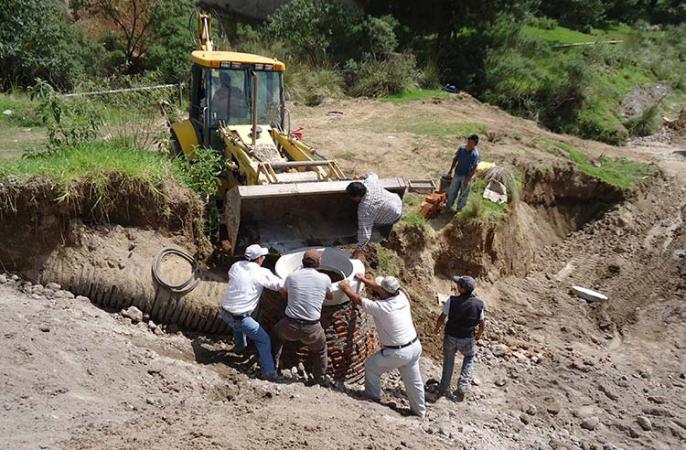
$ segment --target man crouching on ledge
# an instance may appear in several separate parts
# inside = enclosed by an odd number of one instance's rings
[[[373,301],[363,297],[352,290],[346,279],[338,284],[343,291],[355,304],[359,305],[373,317],[380,341],[383,347],[380,351],[368,358],[365,364],[365,395],[376,401],[380,401],[381,391],[380,378],[383,373],[398,369],[404,384],[412,412],[419,417],[424,417],[426,411],[424,389],[419,364],[422,349],[412,319],[409,299],[401,289],[399,281],[392,276],[378,277],[374,280],[357,273],[356,278],[379,296],[379,300]]]

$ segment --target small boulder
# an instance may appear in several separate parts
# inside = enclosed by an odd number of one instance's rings
[[[637,418],[637,422],[639,425],[643,430],[648,431],[652,430],[652,424],[650,420],[646,417],[644,416],[640,416]]]
[[[61,286],[57,283],[52,282],[48,282],[45,287],[48,289],[52,290],[57,291],[61,290]]]
[[[509,353],[510,350],[509,347],[503,344],[497,344],[492,347],[492,352],[494,356],[499,357],[504,356]]]
[[[537,413],[537,409],[535,405],[529,405],[526,411],[527,414],[533,416],[535,416]]]
[[[143,320],[143,313],[140,309],[133,305],[128,308],[121,311],[120,313],[121,315],[130,319],[135,323],[140,322]]]
[[[598,417],[594,416],[585,419],[580,423],[581,428],[591,431],[595,429],[598,425],[600,422]]]
[[[0,284],[4,284],[7,283],[8,279],[7,279],[6,275],[2,274],[0,274]]]
[[[90,302],[90,299],[88,297],[80,295],[79,295],[74,298],[78,301],[85,302]]]

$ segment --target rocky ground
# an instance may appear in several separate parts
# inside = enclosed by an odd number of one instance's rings
[[[383,403],[372,403],[359,398],[360,386],[306,387],[297,373],[278,385],[256,379],[253,359],[245,361],[230,352],[230,344],[220,338],[184,333],[149,322],[140,311],[105,311],[55,285],[33,285],[12,274],[0,275],[1,345],[0,445],[5,448],[356,448],[583,449],[682,448],[686,446],[686,246],[686,145],[682,142],[636,142],[632,147],[618,148],[556,135],[468,98],[461,102],[419,103],[411,109],[378,102],[347,101],[318,108],[295,110],[318,145],[331,150],[348,172],[358,174],[371,167],[386,176],[424,177],[440,173],[456,137],[435,138],[428,114],[460,121],[480,119],[493,135],[483,143],[484,154],[497,161],[523,157],[540,162],[552,157],[545,149],[545,138],[568,142],[593,155],[629,156],[658,164],[663,173],[625,202],[614,206],[605,215],[537,251],[525,276],[486,277],[477,291],[487,301],[488,331],[480,346],[473,388],[463,401],[430,398],[428,418],[422,420],[407,415],[407,404],[397,375],[386,376]],[[440,306],[430,302],[412,307],[428,354],[438,357],[437,338],[425,334]],[[588,303],[569,293],[572,284],[597,289],[609,297],[607,304]],[[421,365],[425,381],[439,378],[441,364],[426,356]],[[364,139],[351,155],[344,143],[352,128]],[[443,292],[450,285],[436,277],[426,288]],[[416,164],[408,164],[421,147],[431,153]],[[430,224],[440,230],[445,220]]]

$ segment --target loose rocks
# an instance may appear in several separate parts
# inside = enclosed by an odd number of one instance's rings
[[[121,315],[130,319],[135,323],[140,322],[143,320],[143,312],[135,306],[130,306],[130,307],[120,312]]]
[[[506,345],[502,344],[497,344],[493,346],[492,351],[493,355],[497,357],[505,356],[508,352],[509,354],[509,349]]]
[[[47,283],[45,287],[48,289],[52,290],[57,291],[61,290],[61,286],[59,284],[52,282],[48,283]]]
[[[594,416],[582,420],[581,425],[580,423],[581,428],[592,431],[593,430],[598,426],[599,422],[600,422],[598,417]]]
[[[646,417],[644,416],[640,416],[637,418],[637,422],[639,425],[643,430],[648,431],[652,430],[652,424],[650,420]]]

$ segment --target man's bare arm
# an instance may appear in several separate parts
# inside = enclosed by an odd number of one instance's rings
[[[480,322],[479,320],[478,328],[476,333],[475,338],[477,341],[481,339],[485,330],[485,320],[481,320]]]
[[[363,297],[357,293],[354,292],[350,286],[347,280],[344,280],[339,283],[339,286],[345,295],[353,302],[358,305],[362,304]]]
[[[445,321],[446,317],[445,313],[441,313],[437,319],[434,329],[434,334],[439,334],[440,331]]]

